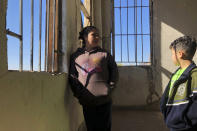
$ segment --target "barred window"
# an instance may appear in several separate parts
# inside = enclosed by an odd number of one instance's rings
[[[60,0],[21,0],[17,1],[13,0],[8,0],[7,21],[7,26],[6,24],[8,41],[7,40],[8,58],[8,70],[31,71],[39,71],[54,72],[58,72],[58,56],[61,52],[59,50],[58,40],[59,34],[59,6],[61,5]]]
[[[148,0],[113,0],[113,10],[112,17],[113,15],[112,30],[112,53],[115,57],[116,62],[120,65],[150,65],[151,63],[151,38],[152,40],[151,33],[151,23],[152,13],[151,8],[152,4],[153,3]]]

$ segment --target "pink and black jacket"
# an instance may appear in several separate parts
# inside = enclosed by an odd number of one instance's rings
[[[83,105],[91,106],[104,104],[108,102],[111,102],[111,98],[110,96],[112,89],[112,85],[110,85],[110,83],[114,83],[113,87],[115,85],[118,79],[118,69],[116,64],[111,54],[104,50],[99,47],[96,47],[90,51],[89,52],[82,48],[78,48],[76,52],[71,55],[70,59],[69,80],[70,85],[75,97],[77,97],[80,103]]]

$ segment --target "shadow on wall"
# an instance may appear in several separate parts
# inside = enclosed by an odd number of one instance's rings
[[[159,7],[162,7],[160,8],[161,16],[161,22],[163,22],[169,25],[178,31],[181,32],[186,35],[192,35],[197,36],[197,25],[196,27],[197,19],[196,15],[197,7],[196,9],[197,1],[195,0],[174,0],[166,0],[164,1],[160,1]],[[167,11],[166,8],[166,7],[168,7]]]
[[[155,83],[153,82],[149,82],[149,95],[147,96],[146,103],[149,105],[156,103],[159,101],[161,96],[157,93],[155,86]],[[172,72],[170,72],[170,71],[166,69],[161,66],[160,65],[159,70],[160,72],[158,73],[162,74],[163,73],[169,80],[171,78]],[[151,74],[150,72],[149,74]],[[160,83],[161,85],[161,82]]]
[[[167,77],[170,79],[172,74],[173,73],[168,70],[162,67],[158,68],[161,70],[161,74],[162,73]]]

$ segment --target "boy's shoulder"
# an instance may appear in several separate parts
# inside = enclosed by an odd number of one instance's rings
[[[192,68],[191,75],[192,78],[195,77],[197,78],[197,68],[196,66],[193,70]]]

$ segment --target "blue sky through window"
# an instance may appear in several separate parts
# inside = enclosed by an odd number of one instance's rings
[[[150,21],[149,4],[149,0],[114,0],[114,10],[115,30],[115,59],[116,61],[121,63],[150,62]],[[137,41],[137,52],[135,50],[136,47],[135,44]],[[135,61],[135,56],[136,58],[137,56],[137,61]]]
[[[83,27],[84,25],[84,15],[82,11],[81,12],[82,21]],[[84,5],[84,0],[82,0],[81,1]]]
[[[31,27],[31,1],[29,0],[23,0],[23,69],[26,70],[30,70],[30,53]],[[12,0],[8,0],[7,20],[7,23],[6,28],[14,32],[19,34],[19,1]],[[8,39],[7,43],[8,49],[8,69],[11,70],[18,70],[19,68],[19,39],[15,38],[11,36],[7,35]],[[34,65],[34,71],[38,71],[39,55],[39,6],[39,0],[34,0],[34,57]],[[41,43],[42,41],[41,50],[41,70],[43,71],[44,70],[44,66],[45,46],[45,25],[46,5],[45,0],[42,0],[42,36]]]

